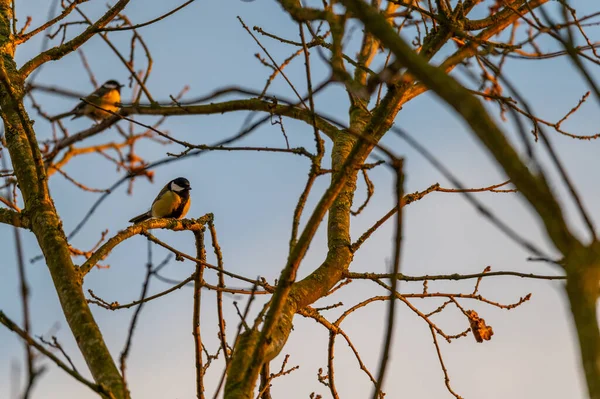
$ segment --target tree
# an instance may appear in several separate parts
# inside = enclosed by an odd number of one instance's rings
[[[346,0],[305,5],[289,0],[278,1],[298,35],[291,38],[271,33],[268,27],[249,28],[241,17],[238,21],[261,50],[256,57],[270,72],[263,90],[232,85],[188,99],[184,90],[164,103],[155,99],[150,88],[154,46],[170,47],[173,43],[145,41],[143,32],[193,9],[193,0],[163,12],[157,8],[147,22],[133,23],[127,16],[130,1],[119,0],[92,19],[82,0],[61,4],[62,9],[37,28],[17,28],[14,4],[2,0],[0,10],[2,62],[0,69],[0,103],[5,132],[3,142],[12,165],[1,168],[7,194],[0,209],[0,222],[14,227],[23,310],[22,328],[2,311],[0,322],[23,339],[26,347],[27,381],[23,396],[28,398],[41,372],[37,351],[102,397],[128,398],[127,363],[141,309],[153,299],[169,300],[171,294],[190,282],[193,286],[193,328],[197,397],[205,397],[204,379],[209,366],[223,376],[221,383],[210,382],[227,398],[270,397],[271,380],[293,372],[286,356],[278,372],[272,373],[269,364],[284,350],[298,315],[313,320],[329,332],[327,367],[317,378],[338,399],[333,348],[337,339],[345,339],[372,385],[373,397],[382,397],[396,319],[396,305],[403,304],[427,324],[449,392],[458,398],[460,394],[452,387],[438,339],[450,342],[471,333],[479,343],[492,339],[492,329],[467,300],[510,310],[529,300],[529,294],[511,305],[493,301],[480,291],[480,281],[501,275],[539,279],[564,279],[590,398],[600,398],[600,341],[596,306],[600,276],[600,250],[594,222],[550,136],[557,133],[573,139],[592,140],[598,137],[570,133],[563,128],[588,100],[589,92],[563,117],[548,119],[538,116],[507,71],[521,59],[540,61],[549,58],[570,59],[572,75],[579,74],[597,98],[600,94],[590,67],[600,63],[592,35],[598,13],[579,15],[565,0],[552,5],[547,0],[402,2]],[[129,226],[114,234],[103,233],[101,242],[90,251],[74,248],[74,239],[97,209],[125,182],[130,193],[160,166],[191,158],[211,152],[239,161],[245,152],[272,153],[306,158],[309,177],[292,183],[299,195],[292,212],[287,259],[276,280],[228,271],[217,237],[219,218],[210,213],[182,220],[156,219]],[[404,208],[437,191],[449,197],[461,194],[480,214],[533,258],[561,270],[560,276],[485,269],[477,274],[459,274],[460,269],[434,276],[408,276],[399,272],[404,237],[411,237],[403,222]],[[78,51],[94,86],[97,80],[82,50],[94,40],[102,40],[128,72],[132,96],[113,117],[71,135],[68,122],[55,121],[45,109],[49,104],[39,99],[42,93],[79,99],[85,96],[67,84],[40,84],[36,75],[48,62],[59,64]],[[396,126],[403,107],[428,91],[436,94],[465,125],[509,180],[483,188],[469,188],[411,132]],[[37,260],[46,264],[66,320],[93,379],[56,355],[56,349],[66,356],[59,341],[38,340],[33,335],[29,313],[28,287],[20,240],[21,230],[31,230],[42,254]],[[129,245],[137,234],[148,239],[147,268],[140,299],[124,305],[83,289],[100,271],[90,274],[112,252]],[[367,367],[341,324],[352,311],[386,301],[387,317],[377,328],[385,333],[374,349],[381,348],[381,359],[376,367]],[[248,116],[238,133],[211,144],[208,140],[166,133],[161,125],[185,116],[243,113]],[[516,191],[545,232],[545,243],[535,242],[488,208],[477,192]],[[48,184],[59,174],[83,191],[102,193],[82,219],[68,235],[61,221],[70,215],[58,211]],[[393,208],[358,236],[351,228],[351,219],[367,209],[375,187],[369,176],[379,170],[391,171]],[[89,304],[113,310],[135,307],[119,359],[112,356]],[[405,166],[399,149],[408,146],[429,161],[453,188],[434,183],[410,195],[404,191]],[[69,164],[93,152],[106,158],[105,168],[115,165],[122,177],[107,190],[97,190],[95,182],[81,182],[66,170]],[[159,247],[196,266],[191,276],[152,296],[148,287],[169,260],[154,266],[153,254]],[[387,225],[394,241],[389,266],[357,266],[361,272],[349,271],[363,244]],[[217,323],[218,344],[214,349],[205,344],[208,328],[200,328],[203,288],[216,291]],[[354,305],[339,305],[334,297],[348,285],[357,286],[362,279],[378,285],[383,290],[363,300],[348,294]],[[345,91],[349,105],[348,113],[329,116],[314,103],[333,89]],[[21,64],[16,62],[15,50],[45,32],[53,42]],[[475,280],[469,291],[433,292],[427,288],[437,280]],[[450,335],[434,318],[452,308],[458,309],[457,321],[464,324],[464,331]],[[268,123],[283,136],[269,137],[268,144],[254,145],[243,142]],[[137,152],[154,143],[179,147],[149,161]],[[327,249],[317,266],[304,264],[309,248],[321,240]],[[294,148],[289,126],[295,119],[312,138]],[[224,310],[225,292],[247,297],[236,313]],[[294,97],[268,94],[274,79],[280,79]],[[282,46],[293,55],[283,62],[272,56],[269,47]],[[422,281],[423,289],[415,292],[399,290],[399,282]],[[154,236],[156,229],[176,231],[177,244]],[[367,197],[362,205],[353,205],[362,175]],[[429,313],[413,303],[415,297],[436,301]],[[193,232],[196,254],[180,248],[189,238],[183,231]],[[581,222],[567,217],[565,201],[571,201]],[[216,262],[207,261],[206,236],[210,236]],[[302,74],[287,74],[288,65],[303,65]],[[324,311],[333,309],[340,314],[335,322]],[[555,185],[565,188],[566,196],[559,198]],[[327,306],[317,307],[314,303],[326,297]],[[42,140],[45,128],[51,128],[52,135]],[[516,131],[516,139],[508,139],[508,130]],[[78,266],[72,258],[85,258]],[[402,138],[402,147],[391,139]],[[251,2],[247,7],[266,7]],[[549,42],[552,50],[541,50]]]

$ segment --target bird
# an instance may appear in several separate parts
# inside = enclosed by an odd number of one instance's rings
[[[153,202],[150,210],[128,221],[132,223],[138,223],[153,218],[169,218],[182,219],[187,213],[191,204],[190,193],[191,188],[189,182],[186,178],[178,177],[165,185]]]
[[[85,101],[81,101],[74,109],[68,112],[54,116],[50,119],[53,121],[73,115],[72,120],[83,116],[87,116],[96,121],[106,119],[114,115],[110,112],[116,112],[120,109],[117,104],[121,101],[120,91],[123,86],[117,80],[108,80],[101,86],[92,93],[84,98]]]

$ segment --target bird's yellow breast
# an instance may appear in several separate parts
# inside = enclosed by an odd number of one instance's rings
[[[152,216],[156,218],[168,217],[179,207],[181,203],[181,199],[178,195],[171,191],[166,191],[163,195],[154,202],[152,206]]]
[[[118,90],[111,90],[101,97],[93,100],[92,102],[99,107],[114,112],[118,112],[119,108],[116,104],[121,101],[120,94]],[[92,106],[88,104],[87,107],[94,109],[89,109],[89,113],[94,117],[100,119],[100,118],[104,119],[112,116],[111,112],[107,112]]]
[[[118,106],[115,104],[120,102],[120,94],[118,90],[110,90],[107,94],[100,99],[101,103],[100,106],[105,109],[108,109],[114,112],[118,110]]]

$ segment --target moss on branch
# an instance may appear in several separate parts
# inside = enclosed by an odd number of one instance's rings
[[[0,223],[8,224],[16,227],[30,229],[30,222],[29,218],[22,213],[7,209],[4,208],[0,208]]]
[[[78,274],[72,262],[70,249],[61,222],[49,193],[46,174],[33,125],[23,104],[24,82],[27,73],[47,60],[59,58],[60,54],[54,54],[52,49],[35,58],[39,61],[29,65],[29,70],[22,74],[17,69],[14,60],[14,38],[1,34],[10,31],[12,15],[6,1],[1,1],[0,6],[0,83],[0,106],[6,133],[6,144],[24,202],[30,228],[35,235],[42,252],[67,322],[95,381],[107,388],[116,399],[125,399],[128,395],[123,388],[123,382],[89,308],[79,282]]]

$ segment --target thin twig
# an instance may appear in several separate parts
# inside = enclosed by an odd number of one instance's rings
[[[391,278],[390,302],[389,303],[386,328],[387,328],[385,341],[382,352],[382,357],[380,363],[377,382],[371,399],[377,399],[380,395],[390,354],[395,316],[395,305],[396,301],[393,298],[397,291],[398,283],[398,279]],[[402,201],[404,197],[404,183],[403,160],[394,160],[393,168],[396,174],[396,201],[398,209],[396,216],[394,252],[393,276],[399,274],[401,250],[403,221],[402,216]]]
[[[145,268],[147,269],[140,297],[139,305],[136,309],[130,323],[126,343],[124,348],[120,356],[120,369],[123,380],[123,396],[128,397],[126,374],[126,361],[131,347],[133,335],[141,310],[144,305],[144,301],[148,290],[150,279],[152,275],[152,268],[153,268],[151,256],[151,244],[148,242],[148,261]]]
[[[223,314],[223,300],[222,291],[218,289],[217,294],[217,309],[219,333],[219,338],[226,363],[231,359],[227,349],[227,345],[225,321]],[[218,287],[221,289],[225,288],[223,269],[224,269],[223,262],[223,256],[217,238],[216,228],[212,219],[208,224],[211,235],[211,239],[215,254],[217,258],[217,265],[219,269],[218,276]]]
[[[467,274],[461,274],[457,273],[444,275],[409,276],[399,273],[396,275],[398,280],[407,281],[448,280],[480,279],[484,277],[503,276],[514,276],[524,278],[552,280],[565,280],[567,276],[549,275],[541,275],[511,271],[499,271],[497,272],[490,272]],[[363,273],[349,272],[345,272],[344,276],[350,279],[369,279],[371,280],[389,278],[394,275],[387,273],[373,273],[369,272]]]
[[[196,270],[194,276],[194,295],[192,329],[192,334],[194,338],[195,356],[196,380],[196,394],[198,399],[204,399],[204,372],[202,354],[203,345],[200,326],[201,289],[203,280],[204,264],[206,261],[206,252],[204,244],[204,228],[198,231],[194,231],[195,242],[197,254],[197,258],[202,262],[196,262]]]
[[[457,399],[464,399],[460,396],[454,392],[450,384],[450,379],[446,368],[443,360],[436,333],[431,326],[430,329],[437,354],[444,376],[445,385],[450,393]]]
[[[119,31],[132,30],[137,29],[141,27],[147,26],[164,19],[182,9],[196,0],[188,0],[188,1],[179,6],[172,10],[152,20],[142,23],[134,25],[117,27],[105,27],[98,30],[102,32],[115,31]]]
[[[101,385],[98,385],[86,379],[78,373],[70,368],[42,345],[37,342],[29,335],[25,331],[20,328],[0,310],[0,323],[7,327],[10,330],[14,332],[29,345],[33,346],[37,350],[54,362],[57,366],[77,380],[88,387],[95,392],[104,395],[105,397],[114,399],[114,397],[106,388]]]

